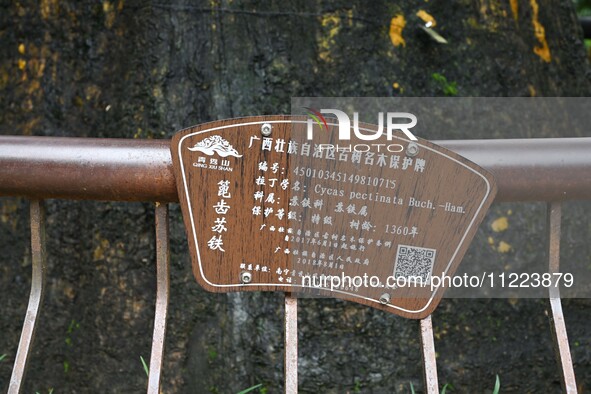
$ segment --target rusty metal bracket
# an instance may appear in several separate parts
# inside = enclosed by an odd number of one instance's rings
[[[560,291],[558,287],[549,287],[550,323],[554,344],[557,361],[560,367],[562,381],[563,391],[568,394],[577,394],[577,389],[575,375],[569,345],[565,321],[561,304]],[[549,272],[552,274],[560,272],[560,246],[561,224],[561,203],[549,203],[547,207],[547,224],[549,244]]]
[[[429,394],[438,394],[439,392],[437,371],[436,358],[434,343],[432,322],[431,315],[428,316],[420,320],[421,342],[423,360],[424,370],[424,378],[425,392]]]
[[[285,293],[285,312],[284,316],[285,322],[285,355],[284,359],[285,379],[285,394],[297,394],[298,390],[298,348],[297,325],[297,307],[298,303],[296,297],[292,297],[290,293]]]
[[[156,237],[157,283],[156,308],[155,314],[152,347],[149,371],[148,394],[160,394],[160,388],[165,342],[168,308],[170,292],[170,279],[169,270],[170,266],[169,249],[169,235],[168,204],[156,203],[155,213],[156,221]]]
[[[32,271],[31,288],[28,305],[17,353],[8,390],[8,394],[17,394],[21,392],[22,384],[25,378],[28,360],[30,356],[32,344],[33,344],[37,327],[37,323],[44,297],[46,278],[46,244],[45,221],[45,211],[43,202],[39,200],[34,200],[30,203],[31,237],[32,259]]]

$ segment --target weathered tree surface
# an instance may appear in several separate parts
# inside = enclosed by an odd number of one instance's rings
[[[144,138],[169,138],[177,129],[212,120],[248,115],[289,113],[291,96],[585,96],[591,93],[591,73],[571,0],[465,0],[456,2],[392,1],[219,1],[201,2],[67,1],[14,2],[0,1],[0,134]],[[48,205],[48,290],[24,392],[114,392],[143,392],[147,382],[139,357],[149,358],[155,295],[153,204],[52,201]],[[164,392],[229,394],[262,382],[269,393],[282,390],[282,296],[278,294],[209,294],[194,282],[179,207],[172,206],[172,290],[163,378]],[[493,387],[495,374],[499,374],[504,392],[560,392],[560,384],[543,300],[443,300],[434,316],[440,383],[452,383],[458,392],[480,392]],[[300,392],[408,392],[411,381],[416,389],[423,386],[417,322],[336,300],[305,300],[300,303]],[[7,387],[27,303],[31,272],[26,200],[3,198],[0,202],[0,354],[8,354],[0,364],[0,391]],[[464,261],[485,260],[504,265],[515,262],[545,259],[544,204],[505,204],[492,207]],[[583,390],[591,387],[589,301],[565,301],[566,317],[578,381]],[[563,258],[589,264],[591,254],[588,204],[565,204]],[[440,134],[423,136],[432,139],[534,137],[558,136],[554,130],[540,130],[532,134],[507,129],[490,136],[442,129]],[[421,18],[434,17],[437,32],[449,42],[441,46],[417,27]],[[497,226],[501,217],[509,226]]]

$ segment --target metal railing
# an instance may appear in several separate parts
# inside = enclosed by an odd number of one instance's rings
[[[8,391],[11,394],[20,393],[42,305],[46,279],[44,199],[50,198],[122,201],[155,201],[157,289],[155,321],[149,372],[148,393],[159,394],[169,298],[169,249],[168,204],[178,201],[168,141],[160,140],[89,139],[40,137],[5,137],[0,137],[0,196],[23,196],[31,200],[30,210],[33,275],[29,302]],[[463,140],[434,142],[471,160],[490,171],[496,176],[498,187],[496,201],[548,201],[549,273],[559,272],[559,258],[561,202],[571,200],[591,200],[591,138],[555,139]],[[559,291],[551,290],[549,294],[551,327],[564,391],[570,394],[577,392],[574,372]],[[286,293],[285,302],[285,393],[297,393],[297,299]],[[420,322],[420,334],[424,366],[426,393],[439,392],[431,315]]]

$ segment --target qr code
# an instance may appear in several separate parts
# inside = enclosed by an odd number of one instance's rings
[[[419,277],[422,283],[430,283],[431,276],[435,260],[436,250],[432,249],[405,245],[398,245],[398,246],[394,269],[394,277],[397,278],[401,277],[417,282]]]

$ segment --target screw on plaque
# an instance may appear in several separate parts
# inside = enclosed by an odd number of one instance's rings
[[[410,142],[407,147],[405,152],[407,156],[412,157],[416,156],[418,154],[419,150],[419,148],[417,144],[413,142]]]
[[[391,295],[387,293],[385,293],[380,296],[379,301],[382,304],[386,305],[390,303]]]
[[[252,275],[250,272],[244,271],[240,273],[240,279],[241,283],[246,284],[247,284],[251,283],[252,279]]]
[[[261,127],[261,134],[264,136],[269,136],[271,135],[272,127],[269,123],[264,123]]]

